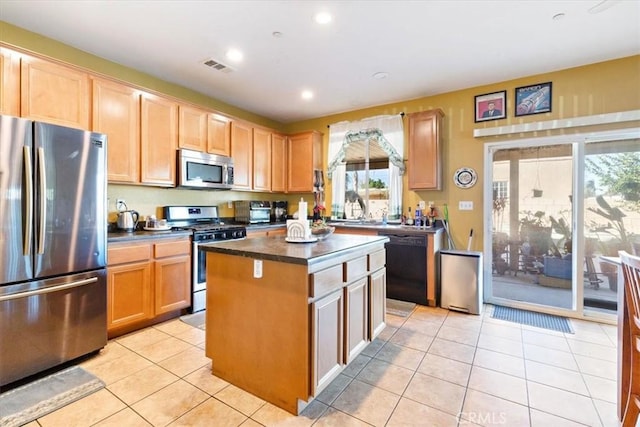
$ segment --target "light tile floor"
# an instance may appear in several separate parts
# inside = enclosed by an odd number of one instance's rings
[[[567,334],[491,319],[492,306],[485,306],[484,315],[476,316],[419,306],[408,318],[388,314],[386,330],[306,408],[302,416],[296,417],[210,374],[211,361],[204,356],[205,332],[175,319],[110,341],[101,353],[80,364],[105,381],[106,388],[39,419],[27,426],[245,426],[471,426],[482,425],[529,426],[616,426],[616,326],[571,319],[575,334]]]

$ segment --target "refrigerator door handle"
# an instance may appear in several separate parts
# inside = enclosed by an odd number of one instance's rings
[[[31,151],[30,147],[25,146],[23,149],[25,184],[25,213],[23,239],[23,255],[29,255],[31,251],[31,246],[33,231],[33,172]]]
[[[36,150],[38,154],[37,158],[38,162],[39,184],[39,222],[38,237],[37,254],[44,254],[45,244],[46,207],[46,181],[45,158],[44,148],[40,147]]]
[[[87,285],[98,281],[98,277],[93,277],[91,278],[85,279],[77,281],[56,286],[53,286],[41,289],[29,291],[13,294],[2,296],[0,296],[0,302],[12,300],[50,293],[74,288]]]

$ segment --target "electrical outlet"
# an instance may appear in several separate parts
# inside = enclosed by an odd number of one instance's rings
[[[459,210],[473,210],[473,202],[471,201],[459,201]]]
[[[116,199],[116,210],[121,210],[122,207],[122,210],[126,209],[126,204],[124,199]],[[124,206],[121,206],[122,205]]]
[[[423,200],[419,201],[419,205],[420,209],[424,211],[426,207],[425,201],[421,201]]]
[[[253,277],[256,278],[262,278],[263,272],[263,267],[262,260],[254,260],[254,268]]]

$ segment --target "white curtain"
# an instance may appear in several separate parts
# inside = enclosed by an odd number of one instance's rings
[[[332,192],[331,215],[332,219],[340,219],[344,217],[345,195],[346,167],[343,156],[333,170],[328,172],[328,178],[332,180]],[[329,137],[328,158],[330,162],[338,157],[342,149],[345,135],[349,128],[349,122],[346,121],[330,125]]]
[[[389,156],[390,181],[389,186],[389,219],[398,219],[402,212],[402,175],[405,171],[403,160],[404,136],[402,116],[398,115],[390,116],[386,115],[369,118],[354,122],[341,122],[330,125],[329,148],[328,157],[329,161],[328,176],[332,181],[332,218],[342,218],[344,213],[346,164],[344,160],[346,146],[351,139],[366,138],[375,138],[380,146]],[[345,138],[348,134],[349,138]]]

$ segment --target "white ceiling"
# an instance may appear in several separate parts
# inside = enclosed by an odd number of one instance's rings
[[[508,1],[504,0],[392,1],[200,1],[1,0],[0,19],[17,26],[41,34],[95,55],[192,89],[241,108],[283,123],[458,90],[640,53],[640,0],[554,0]],[[231,46],[244,51],[244,60],[230,73],[216,72],[201,63],[212,57],[230,66],[224,55]],[[311,19],[317,11],[328,11],[334,16],[331,24],[322,27]],[[314,100],[304,101],[299,95],[304,88],[315,92]],[[376,72],[390,73],[386,79],[372,78]],[[564,18],[553,20],[553,15],[564,13]],[[277,31],[283,35],[278,38],[271,34]]]

